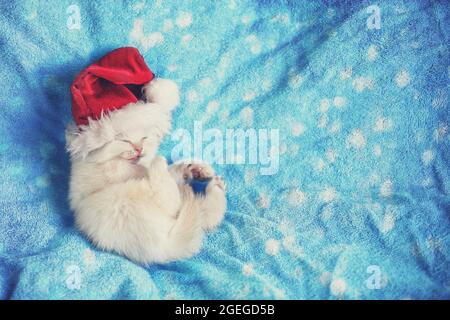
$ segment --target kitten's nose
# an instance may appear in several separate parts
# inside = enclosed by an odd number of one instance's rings
[[[133,144],[133,147],[135,151],[139,154],[143,153],[142,152],[143,147],[144,146],[140,145]]]

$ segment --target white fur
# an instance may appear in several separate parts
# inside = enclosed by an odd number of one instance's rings
[[[72,163],[69,196],[71,208],[74,212],[77,226],[91,240],[101,248],[119,253],[134,261],[144,264],[166,262],[189,257],[198,252],[201,245],[204,231],[215,227],[222,221],[226,208],[225,185],[209,165],[197,163],[179,163],[169,166],[164,158],[156,155],[161,139],[169,132],[171,121],[170,112],[179,102],[177,85],[169,80],[155,79],[143,88],[147,102],[140,101],[104,115],[98,120],[90,120],[87,126],[76,127],[73,123],[66,130],[67,148],[71,156]],[[205,196],[194,195],[192,189],[186,182],[199,172],[202,178],[212,178],[206,189]]]

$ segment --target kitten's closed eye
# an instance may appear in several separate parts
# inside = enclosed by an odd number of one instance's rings
[[[122,133],[117,133],[114,137],[115,140],[120,140],[125,138],[125,135]]]
[[[103,146],[89,153],[87,159],[89,162],[102,163],[112,160],[122,159],[130,162],[136,164],[141,158],[151,156],[155,153],[157,143],[152,144],[150,139],[146,136],[139,137],[139,135],[133,137],[123,133],[118,133],[113,137],[115,138]]]
[[[114,139],[119,141],[126,142],[131,144],[135,144],[134,143],[130,138],[129,140],[124,134],[120,133],[119,133],[115,135]],[[140,139],[140,142],[143,142],[146,138],[147,140],[147,136],[145,136]]]

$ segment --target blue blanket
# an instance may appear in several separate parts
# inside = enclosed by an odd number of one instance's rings
[[[321,1],[112,1],[63,1],[3,1],[0,5],[1,90],[0,139],[0,297],[6,299],[223,299],[412,299],[450,299],[450,190],[449,79],[450,7],[447,1]],[[144,268],[122,257],[96,249],[75,228],[67,199],[70,162],[65,151],[64,129],[71,119],[69,85],[80,70],[114,48],[129,45],[139,48],[151,69],[159,76],[174,79],[182,89],[182,104],[174,113],[173,128],[193,132],[196,120],[206,129],[274,130],[279,133],[279,143],[273,138],[269,161],[231,161],[214,165],[227,182],[229,207],[223,224],[205,238],[201,254],[187,260]],[[169,135],[160,149],[169,160],[178,141]],[[270,162],[274,170],[263,172]]]

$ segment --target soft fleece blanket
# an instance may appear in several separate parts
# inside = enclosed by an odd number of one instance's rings
[[[1,90],[0,99],[0,297],[6,299],[214,299],[224,298],[275,299],[450,299],[450,215],[449,55],[450,7],[448,1],[186,1],[77,1],[2,1],[0,5]],[[174,114],[173,129],[183,128],[193,133],[194,121],[201,121],[204,128],[279,129],[279,145],[271,156],[279,156],[278,171],[272,175],[261,175],[261,163],[214,165],[227,181],[229,206],[223,225],[205,238],[202,252],[189,260],[144,268],[122,257],[95,249],[74,227],[74,218],[67,205],[69,162],[65,149],[64,130],[71,118],[69,86],[77,72],[114,48],[129,45],[139,48],[151,69],[159,76],[174,79],[182,87],[183,101]],[[160,150],[171,161],[171,152],[177,143],[168,136]]]

